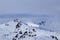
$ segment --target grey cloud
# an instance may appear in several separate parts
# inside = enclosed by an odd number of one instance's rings
[[[34,13],[33,14],[46,13],[60,13],[60,0],[0,0],[0,14],[12,13],[10,14],[15,13],[32,13],[30,14]]]

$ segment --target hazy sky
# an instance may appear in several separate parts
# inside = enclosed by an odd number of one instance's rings
[[[34,13],[32,14],[37,14],[44,13],[42,14],[49,13],[60,13],[60,0],[0,0],[0,14],[7,14],[20,13],[32,13],[30,14]]]

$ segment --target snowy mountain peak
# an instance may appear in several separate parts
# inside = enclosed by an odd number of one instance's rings
[[[0,31],[1,35],[0,33],[0,39],[3,40],[45,40],[43,39],[50,40],[60,40],[60,34],[56,33],[57,32],[52,32],[38,29],[35,27],[39,27],[40,26],[32,22],[28,22],[18,21],[16,18],[16,20],[8,22],[8,23],[0,25]]]

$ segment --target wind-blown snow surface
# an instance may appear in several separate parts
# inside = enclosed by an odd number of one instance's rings
[[[21,23],[22,23],[22,25],[21,28],[18,29],[23,31],[22,32],[25,32],[25,31],[32,31],[33,28],[36,30],[36,32],[32,32],[32,35],[36,34],[36,36],[33,37],[29,37],[27,34],[25,38],[20,38],[19,39],[18,38],[16,40],[60,40],[60,34],[55,32],[50,32],[50,31],[42,30],[38,28],[38,27],[40,27],[40,26],[38,26],[39,25],[32,22],[24,22],[22,21]],[[15,31],[20,32],[16,30],[16,26],[18,24],[18,22],[10,21],[8,23],[5,24],[2,24],[0,25],[0,40],[13,40],[13,39],[17,33],[15,33]],[[56,36],[57,37],[57,39],[51,37],[51,34],[52,36]],[[35,27],[33,27],[34,25]],[[26,30],[27,27],[27,30]],[[30,25],[30,24],[32,24]],[[37,26],[38,26],[38,27]]]

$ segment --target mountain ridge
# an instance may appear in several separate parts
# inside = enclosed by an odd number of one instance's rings
[[[29,23],[20,21],[19,19],[19,21],[15,20],[16,21],[11,21],[6,24],[2,24],[2,26],[0,24],[0,29],[1,29],[2,28],[4,30],[2,31],[0,30],[0,32],[1,33],[0,36],[1,40],[9,40],[7,39],[12,40],[28,40],[28,38],[32,40],[40,40],[41,39],[42,40],[45,39],[45,36],[49,38],[47,39],[46,37],[46,40],[50,40],[48,39],[55,40],[59,40],[60,38],[60,34],[56,33],[57,32],[52,32],[39,29],[36,29],[35,25],[34,27],[32,26],[34,25],[32,24],[38,25],[34,23],[33,22],[29,24],[31,24],[33,25],[28,25]],[[19,33],[20,31],[20,35]],[[18,34],[18,38],[17,36]],[[42,39],[40,38],[42,37]],[[5,27],[4,28],[4,26],[5,26]],[[32,31],[32,29],[33,29],[33,30]],[[12,30],[12,31],[11,32],[11,30]],[[3,32],[4,32],[4,33],[3,34]],[[22,33],[21,34],[21,32],[22,32]],[[30,34],[30,32],[31,32],[31,33]],[[4,38],[4,36],[5,36],[5,37]],[[17,37],[17,38],[16,39],[16,37]],[[21,39],[21,37],[22,37],[22,38]],[[54,37],[54,38],[53,39],[53,37]]]

